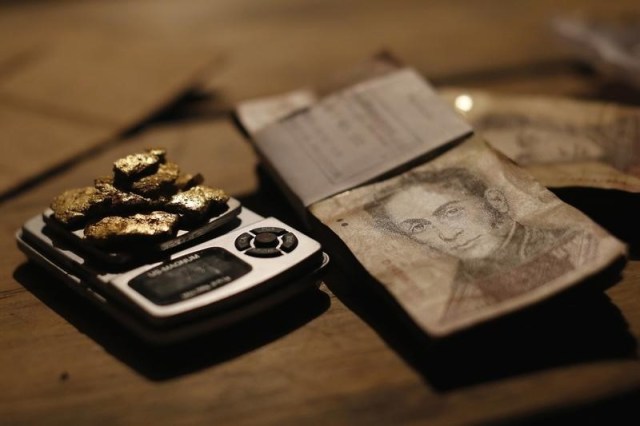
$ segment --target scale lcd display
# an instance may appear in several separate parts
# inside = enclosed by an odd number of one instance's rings
[[[230,283],[251,271],[251,266],[221,247],[213,247],[196,252],[187,254],[159,265],[133,278],[129,283],[131,287],[156,304],[163,305],[179,302],[216,289]]]

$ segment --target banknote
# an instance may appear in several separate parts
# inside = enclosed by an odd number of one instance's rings
[[[613,104],[556,97],[502,95],[463,89],[446,88],[439,91],[440,95],[449,101],[491,145],[524,167],[547,187],[586,187],[604,189],[614,189],[636,193],[640,191],[640,109]]]
[[[582,282],[625,256],[627,247],[579,211],[561,201],[528,173],[475,136],[437,158],[397,176],[350,190],[311,205],[309,211],[338,236],[366,269],[404,309],[418,326],[431,336],[443,336],[533,304]]]

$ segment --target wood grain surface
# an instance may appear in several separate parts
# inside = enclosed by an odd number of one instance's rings
[[[36,177],[67,162],[112,139],[151,116],[183,94],[185,90],[192,88],[198,76],[215,63],[216,57],[215,51],[193,45],[188,46],[160,44],[152,40],[131,40],[107,37],[98,33],[84,33],[73,36],[56,36],[54,41],[17,45],[12,56],[7,54],[3,73],[3,61],[0,55],[0,124],[8,150],[0,161],[0,196]],[[11,40],[7,33],[2,38]]]
[[[173,160],[188,170],[200,170],[209,182],[223,187],[261,215],[272,215],[301,226],[272,183],[256,170],[257,160],[228,115],[236,101],[313,83],[386,47],[440,85],[457,85],[521,93],[550,93],[640,103],[638,93],[612,85],[579,66],[553,41],[548,28],[549,17],[578,9],[601,16],[612,16],[624,11],[638,12],[637,2],[565,1],[345,1],[244,0],[204,1],[133,0],[118,2],[9,2],[0,6],[0,120],[3,154],[0,166],[1,189],[36,176],[29,186],[3,197],[0,208],[0,425],[58,424],[450,424],[606,420],[621,412],[632,416],[640,394],[640,367],[637,341],[640,336],[640,262],[632,259],[607,292],[586,292],[559,299],[465,335],[442,342],[430,341],[407,325],[361,281],[333,264],[320,289],[291,300],[259,317],[179,346],[162,349],[147,347],[37,267],[28,264],[15,246],[14,233],[26,219],[39,213],[62,189],[86,185],[109,169],[114,158],[150,146],[167,146]],[[128,112],[125,105],[93,105],[58,93],[47,69],[26,73],[32,46],[80,38],[125,42],[143,38],[167,46],[167,57],[175,58],[175,46],[196,46],[223,58],[208,74],[199,77],[200,87],[121,138],[92,123],[68,122],[30,107],[36,103],[57,109],[122,123],[125,115],[141,119],[145,114]],[[193,67],[176,64],[170,71],[179,82],[191,81]],[[113,84],[110,72],[91,71],[92,84]],[[164,97],[139,110],[150,114],[169,99]],[[166,83],[159,90],[177,94],[177,86]],[[139,88],[146,98],[156,83]],[[194,62],[212,59],[202,52]]]

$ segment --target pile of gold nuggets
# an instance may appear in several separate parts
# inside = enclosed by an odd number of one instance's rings
[[[104,248],[133,248],[141,245],[160,242],[174,237],[180,229],[188,229],[203,224],[211,217],[225,211],[229,198],[223,190],[204,186],[202,175],[181,173],[178,164],[166,161],[166,150],[158,148],[130,155],[113,162],[113,175],[96,178],[93,186],[68,190],[54,198],[50,206],[55,219],[69,229],[79,229],[84,227],[84,240]]]

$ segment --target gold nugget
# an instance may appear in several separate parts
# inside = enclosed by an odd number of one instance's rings
[[[156,198],[162,195],[170,195],[178,190],[174,185],[174,183],[179,175],[179,168],[177,164],[173,163],[169,163],[165,164],[160,164],[160,165],[156,173],[143,177],[131,183],[131,191],[141,195],[145,197]]]
[[[71,189],[54,198],[50,206],[54,213],[54,217],[62,223],[68,226],[72,226],[80,224],[88,218],[95,216],[106,211],[110,202],[109,198],[96,188],[92,187],[85,187],[83,188]]]
[[[166,162],[166,156],[167,152],[166,149],[162,148],[149,148],[145,150],[147,152],[154,155],[158,157],[160,163],[163,164]]]
[[[201,221],[212,208],[225,205],[229,199],[228,195],[221,189],[214,189],[206,186],[198,185],[186,191],[174,195],[166,205],[166,210],[183,215],[186,221]]]
[[[115,175],[116,181],[128,181],[135,178],[153,173],[157,170],[160,163],[160,158],[152,153],[147,152],[143,153],[131,154],[114,162],[113,170]]]
[[[177,231],[178,215],[160,211],[156,211],[149,214],[137,214],[125,217],[115,216],[109,216],[104,218],[93,224],[88,225],[84,230],[85,238],[90,242],[97,245],[105,247],[121,247],[127,245],[135,245],[140,243],[159,242],[173,237]]]
[[[147,198],[131,192],[121,190],[110,184],[102,182],[100,184],[96,184],[96,188],[100,190],[110,201],[110,214],[126,214],[144,212],[159,208],[164,204],[165,200],[153,199]]]
[[[157,242],[175,235],[180,224],[189,227],[203,222],[210,216],[219,215],[227,206],[228,197],[221,189],[215,189],[201,185],[204,180],[201,174],[180,173],[179,166],[166,160],[167,150],[160,148],[148,148],[146,152],[129,155],[114,162],[114,175],[99,177],[94,180],[94,187],[81,188],[67,191],[54,199],[51,205],[55,219],[71,227],[92,221],[96,222],[85,227],[85,239],[101,247],[125,248],[126,244]]]
[[[204,177],[199,173],[193,174],[188,173],[184,174],[180,174],[176,180],[175,183],[176,188],[180,191],[185,191],[191,188],[204,182]]]
[[[113,186],[114,184],[114,180],[113,176],[100,176],[102,177],[95,178],[94,181],[94,185],[97,189],[102,190],[104,187],[109,186]]]

